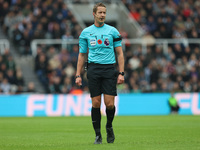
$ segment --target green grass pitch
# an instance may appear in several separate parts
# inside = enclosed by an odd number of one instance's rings
[[[200,116],[168,115],[170,116],[116,116],[113,123],[116,139],[114,144],[107,144],[106,139],[106,133],[105,129],[106,117],[102,115],[102,128],[103,144],[99,145],[95,145],[93,144],[95,137],[90,117],[37,117],[29,118],[24,117],[10,118],[4,117],[0,118],[0,150],[200,150]]]

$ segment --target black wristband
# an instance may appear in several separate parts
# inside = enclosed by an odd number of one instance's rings
[[[120,75],[124,76],[124,72],[119,72]]]
[[[82,76],[78,75],[74,77],[76,78],[75,79],[80,77]]]

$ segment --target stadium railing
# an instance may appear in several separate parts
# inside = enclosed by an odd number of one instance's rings
[[[37,55],[37,46],[40,45],[44,45],[42,44],[49,45],[61,45],[61,47],[62,47],[72,44],[78,44],[78,39],[72,39],[74,40],[70,39],[68,42],[68,40],[58,39],[34,39],[36,40],[32,40],[31,45],[32,55],[35,56]]]
[[[185,39],[123,39],[122,43],[123,45],[123,49],[125,52],[126,48],[125,44],[128,43],[131,45],[133,44],[136,45],[141,45],[143,54],[145,54],[147,49],[147,46],[152,45],[161,45],[163,48],[163,53],[167,54],[168,52],[169,43],[170,44],[175,44],[177,43],[182,44],[185,46],[189,45],[190,44],[199,44],[199,48],[200,46],[200,39],[189,39],[183,38]],[[60,39],[36,39],[32,41],[31,44],[32,55],[35,56],[36,56],[37,52],[37,46],[40,45],[44,44],[47,45],[53,45],[57,44],[62,46],[61,47],[72,44],[78,44],[78,39],[76,39],[68,41]]]
[[[100,2],[107,3],[117,3],[121,1],[122,0],[77,0],[79,1],[71,0],[65,0],[66,3],[87,3],[92,4]]]

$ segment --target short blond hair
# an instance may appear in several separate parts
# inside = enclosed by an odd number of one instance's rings
[[[98,7],[105,7],[106,9],[106,6],[102,3],[96,3],[98,4],[94,5],[93,10],[94,13],[96,13]]]

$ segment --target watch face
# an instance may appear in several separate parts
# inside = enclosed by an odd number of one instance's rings
[[[120,73],[123,77],[124,76],[124,72],[119,72],[119,75]]]

